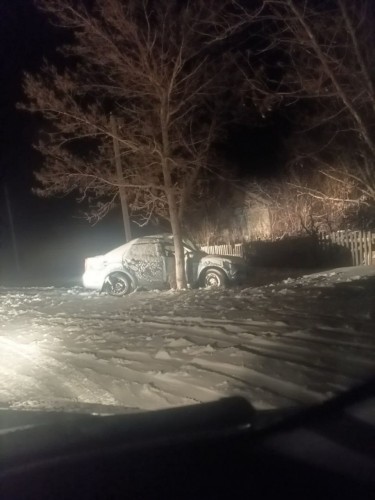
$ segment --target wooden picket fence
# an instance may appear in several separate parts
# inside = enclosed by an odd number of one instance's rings
[[[352,265],[356,266],[363,265],[375,265],[375,233],[368,231],[340,231],[329,233],[319,233],[319,241],[323,248],[344,247],[350,251],[352,259]]]
[[[322,232],[318,234],[319,244],[322,249],[333,253],[341,248],[345,251],[349,251],[351,256],[352,265],[356,266],[363,265],[375,265],[375,232],[365,231],[347,231],[339,231],[330,233]],[[227,255],[243,257],[246,252],[246,245],[240,243],[235,244],[214,245],[206,246],[200,246],[201,249],[209,254],[216,255]],[[293,248],[293,243],[290,239],[290,243]]]
[[[214,255],[226,255],[243,257],[244,253],[243,243],[237,243],[239,244],[225,245],[216,245],[204,246],[200,246],[201,250],[209,254]]]

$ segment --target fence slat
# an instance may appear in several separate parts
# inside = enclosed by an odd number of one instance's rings
[[[368,231],[366,231],[366,241],[365,250],[366,248],[365,262],[367,266],[370,265],[371,259],[371,233]]]
[[[373,233],[369,232],[369,264],[367,265],[372,265],[375,263],[373,257],[373,237],[375,240],[375,233],[371,234]]]
[[[243,257],[244,252],[242,243],[231,245],[199,245],[202,251],[204,251],[209,254],[224,255],[236,256]]]
[[[364,236],[362,229],[359,234],[360,241],[359,242],[359,253],[360,265],[363,265],[365,261],[364,262],[363,254],[363,250],[364,244],[363,246],[364,240],[363,236]]]
[[[354,260],[355,266],[358,266],[358,244],[357,246],[358,238],[358,233],[356,232],[352,232],[351,235],[353,251],[354,256]]]

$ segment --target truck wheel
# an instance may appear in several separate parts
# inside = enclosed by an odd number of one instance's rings
[[[204,278],[204,286],[213,288],[222,287],[226,286],[227,282],[227,280],[226,276],[224,272],[218,269],[208,269],[205,271]]]
[[[104,291],[110,295],[115,296],[123,296],[131,292],[131,283],[128,277],[122,273],[118,272],[117,273],[113,273],[109,275],[106,279],[103,287],[103,291]]]

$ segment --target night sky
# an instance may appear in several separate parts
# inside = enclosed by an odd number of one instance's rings
[[[39,123],[37,117],[16,109],[16,103],[23,99],[22,86],[22,76],[24,71],[37,71],[45,57],[53,61],[56,57],[56,47],[66,40],[66,35],[49,24],[43,14],[37,11],[31,0],[0,0],[0,71],[1,77],[0,108],[0,207],[0,285],[10,282],[45,284],[77,279],[83,271],[83,261],[86,256],[101,253],[123,243],[123,232],[120,220],[116,213],[92,228],[80,215],[79,208],[73,199],[41,199],[32,194],[31,189],[34,183],[32,171],[40,166],[41,156],[31,147],[37,136]],[[13,219],[20,272],[17,277],[17,258],[11,236],[9,216],[5,199],[5,185],[7,190]]]
[[[36,72],[45,57],[51,61],[56,60],[56,47],[66,41],[66,34],[50,25],[44,15],[34,7],[32,0],[0,0],[0,67],[1,81],[0,104],[0,180],[1,184],[0,197],[0,284],[15,281],[41,284],[64,278],[75,279],[82,273],[84,257],[97,254],[123,243],[123,232],[119,212],[112,214],[93,228],[79,216],[79,208],[73,199],[40,199],[31,193],[33,182],[33,171],[40,165],[41,157],[31,146],[37,137],[39,123],[37,117],[16,109],[16,103],[22,100],[22,76],[24,71]],[[229,137],[228,144],[224,146],[226,153],[237,167],[240,176],[246,175],[250,167],[253,172],[269,175],[277,161],[278,147],[277,124],[272,123],[256,131],[234,128]],[[16,249],[12,243],[10,217],[8,211],[9,206],[13,217]],[[8,193],[9,205],[5,204],[5,188]],[[21,280],[17,274],[17,259],[19,264]]]

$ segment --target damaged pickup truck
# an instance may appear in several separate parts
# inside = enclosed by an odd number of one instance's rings
[[[174,244],[172,235],[162,234],[137,238],[103,255],[85,259],[85,272],[83,276],[83,283],[84,287],[101,291],[117,296],[125,295],[138,288],[158,289],[173,287],[175,274]],[[233,256],[209,255],[202,251],[190,240],[183,240],[185,257],[185,268],[188,285],[192,287],[200,286],[213,287],[220,287],[244,282],[247,272],[246,263],[242,258]]]

